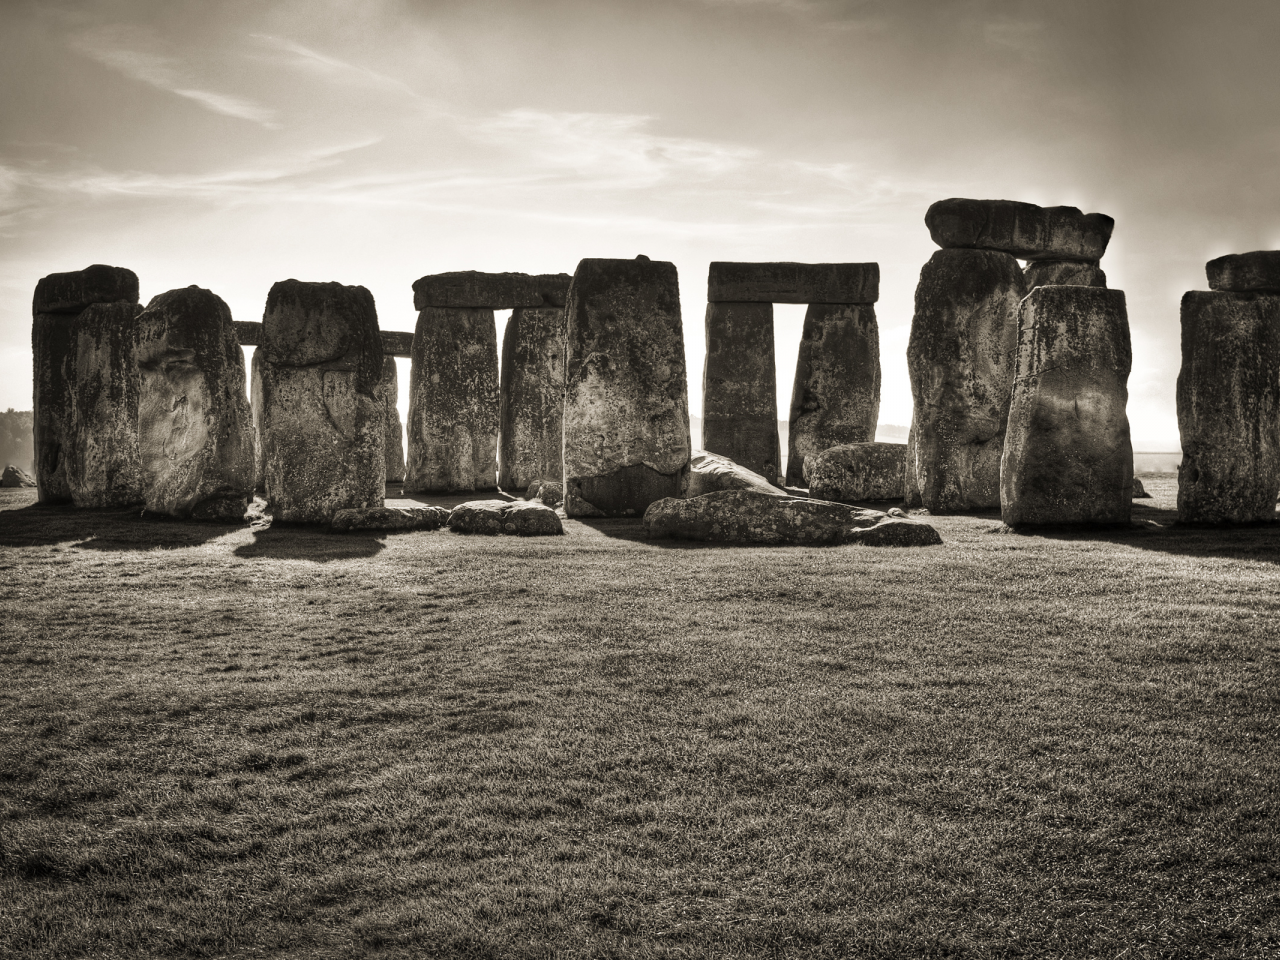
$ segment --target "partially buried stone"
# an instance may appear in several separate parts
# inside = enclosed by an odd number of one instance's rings
[[[1061,260],[1031,261],[1024,270],[1027,293],[1039,286],[1052,285],[1068,285],[1106,287],[1106,277],[1097,262]]]
[[[382,531],[411,531],[440,529],[448,523],[450,511],[442,507],[432,506],[405,508],[384,507],[369,508],[347,508],[336,511],[330,523],[330,529],[335,532]]]
[[[1104,254],[1114,226],[1113,218],[1099,213],[1085,214],[1076,207],[1062,206],[1047,208],[1018,201],[952,198],[932,203],[924,217],[934,243],[943,248],[968,248],[1000,251],[1025,260],[1072,260],[1097,262]]]
[[[904,495],[904,481],[907,444],[868,442],[836,446],[805,460],[804,476],[812,498],[837,502],[848,502],[903,499]]]
[[[524,489],[533,481],[560,476],[562,469],[562,416],[564,381],[564,309],[557,307],[522,307],[514,309],[504,331],[500,383],[500,433],[498,487],[508,492]]]
[[[566,307],[567,348],[566,387],[563,420],[563,454],[566,514],[571,517],[587,515],[638,516],[655,500],[677,495],[691,455],[685,358],[676,267],[668,262],[643,260],[583,259],[575,272]]]
[[[736,302],[807,304],[869,304],[878,301],[879,265],[874,263],[716,262],[712,262],[709,269],[708,282],[708,302]]]
[[[1131,353],[1124,292],[1091,287],[1045,286],[1030,293],[1021,305],[1017,366],[1001,469],[1001,508],[1003,521],[1012,527],[1043,525],[1128,524],[1131,513],[1133,457],[1126,409]]]
[[[563,485],[557,481],[541,479],[532,482],[526,492],[526,500],[537,500],[554,509],[563,503]]]
[[[873,441],[879,414],[881,376],[878,327],[872,304],[813,304],[806,311],[799,349],[790,410],[786,484],[794,486],[802,485],[804,459],[840,444]]]
[[[771,483],[767,478],[740,465],[725,457],[705,451],[694,451],[691,457],[689,470],[682,481],[680,496],[687,499],[722,490],[751,490],[772,496],[785,497],[786,493]]]
[[[0,476],[0,488],[33,488],[37,486],[35,479],[15,465],[10,464],[5,466],[3,472]]]
[[[1206,264],[1206,273],[1211,290],[1220,291],[1267,293],[1280,293],[1280,251],[1256,251],[1248,253],[1227,255],[1210,261]]]
[[[568,274],[530,275],[519,273],[487,273],[475,271],[457,271],[421,277],[413,283],[415,309],[422,310],[431,307],[510,309],[521,307],[564,306],[571,278]]]
[[[453,532],[497,535],[504,534],[524,536],[555,535],[564,533],[561,520],[554,510],[545,504],[531,501],[508,501],[496,500],[469,501],[454,507],[449,516],[449,527]]]
[[[777,418],[773,307],[771,303],[709,302],[706,314],[706,355],[704,360],[702,438],[703,447],[765,477],[776,480],[780,473],[781,456]]]
[[[689,500],[665,499],[652,504],[643,518],[648,537],[736,543],[829,545],[859,543],[872,546],[923,546],[941,544],[941,538],[932,526],[909,518],[891,517],[882,512],[819,500],[771,496],[753,491],[740,490],[715,492]]]
[[[909,506],[922,506],[935,513],[996,509],[1000,503],[1000,466],[1016,355],[1018,307],[1025,293],[1023,273],[1013,255],[989,250],[943,250],[936,252],[921,270],[907,354],[914,403],[912,433],[907,452],[909,476],[905,493]]]
[[[385,443],[386,483],[396,483],[403,481],[405,477],[405,466],[403,432],[398,410],[398,374],[395,355],[385,354],[383,361],[382,374],[379,387],[386,417],[385,430]]]
[[[1280,488],[1280,296],[1250,293],[1192,291],[1185,294],[1181,302],[1182,364],[1177,383],[1177,410],[1183,452],[1178,481],[1178,520],[1189,523],[1243,523],[1274,519],[1277,492]]]
[[[193,286],[157,295],[137,318],[136,357],[139,375],[138,429],[146,508],[149,512],[182,518],[237,519],[243,516],[252,495],[254,479],[253,441],[250,408],[246,395],[244,361],[227,304],[209,290]]]

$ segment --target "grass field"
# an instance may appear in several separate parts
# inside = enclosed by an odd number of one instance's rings
[[[444,532],[343,537],[312,530],[187,525],[139,520],[126,513],[39,509],[30,491],[0,491],[0,956],[813,957],[1280,957],[1280,529],[1186,530],[1170,526],[1174,479],[1144,475],[1155,501],[1138,501],[1132,530],[1027,536],[1003,532],[997,515],[933,518],[945,542],[937,548],[734,548],[646,541],[638,522],[567,523],[564,538],[473,538]]]

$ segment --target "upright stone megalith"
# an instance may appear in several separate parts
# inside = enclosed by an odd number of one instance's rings
[[[706,317],[706,352],[703,381],[702,449],[721,455],[776,484],[781,472],[781,456],[777,417],[773,303],[735,302],[708,302]]]
[[[1000,505],[1000,466],[1017,344],[1017,309],[1025,292],[1023,272],[1012,254],[989,250],[951,249],[937,251],[922,269],[915,295],[915,308],[907,353],[914,403],[912,436],[907,469],[916,476],[906,484],[910,502],[918,492],[920,506],[939,513],[994,509]]]
[[[675,264],[640,257],[634,260],[583,259],[575,272],[566,307],[566,355],[563,454],[566,513],[570,516],[640,516],[654,500],[678,496],[682,477],[690,462],[690,442],[685,353]]]
[[[1237,291],[1186,292],[1181,303],[1182,364],[1177,383],[1177,411],[1183,451],[1178,488],[1178,520],[1190,523],[1244,523],[1275,519],[1277,494],[1280,490],[1280,295]]]
[[[163,293],[152,299],[136,320],[139,382],[138,431],[146,508],[150,511],[195,520],[242,520],[253,489],[254,467],[250,403],[246,396],[244,359],[226,302],[207,289],[191,286]]]
[[[1133,456],[1126,410],[1128,377],[1132,359],[1124,292],[1088,286],[1041,286],[1027,296],[1020,308],[1017,364],[1001,470],[1001,508],[1003,521],[1013,528],[1042,525],[1121,524],[1130,522]]]
[[[76,507],[121,507],[144,502],[144,487],[138,432],[139,378],[136,360],[137,329],[135,320],[143,308],[135,302],[92,303],[73,320],[71,334],[73,355],[69,363],[72,402],[68,433],[66,475],[72,499]]]
[[[34,294],[32,335],[35,468],[39,501],[43,503],[64,503],[73,500],[66,473],[72,392],[70,379],[73,364],[71,328],[74,318],[93,303],[138,302],[138,278],[131,270],[103,265],[92,265],[81,271],[52,274],[40,279]]]
[[[385,479],[387,483],[399,483],[405,479],[405,463],[402,425],[398,410],[398,373],[395,354],[385,354],[383,360],[383,365],[379,388],[385,412]],[[384,336],[384,350],[386,345]]]
[[[499,487],[508,492],[521,492],[538,480],[562,481],[562,417],[564,386],[564,306],[515,307],[505,329],[502,348],[500,407]]]
[[[262,346],[256,346],[251,356],[250,367],[250,396],[254,465],[254,494],[266,498],[266,478],[263,418],[262,375],[264,352]]]
[[[273,284],[264,311],[261,375],[261,432],[265,496],[277,521],[327,524],[339,509],[381,507],[385,486],[385,411],[379,387],[382,374],[383,354],[373,296],[366,288],[335,283],[303,282],[291,279]]]

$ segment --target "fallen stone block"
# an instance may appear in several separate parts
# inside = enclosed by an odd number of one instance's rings
[[[765,477],[776,479],[780,473],[781,456],[777,416],[773,307],[771,303],[709,302],[706,314],[706,351],[703,381],[702,447]]]
[[[751,490],[772,496],[786,497],[786,492],[778,488],[764,476],[750,470],[726,457],[705,451],[694,451],[691,457],[689,470],[683,479],[680,491],[680,497],[687,499],[722,490]]]
[[[554,509],[562,505],[564,497],[563,486],[560,482],[551,480],[542,479],[531,482],[526,492],[526,500],[537,500]]]
[[[1024,260],[1058,260],[1099,261],[1105,253],[1114,225],[1112,217],[1097,213],[1085,214],[1075,207],[1063,206],[1047,208],[1017,201],[952,198],[935,202],[926,213],[925,222],[935,243],[944,249],[967,248],[1000,251]]]
[[[347,508],[336,511],[330,523],[330,529],[334,532],[390,531],[395,532],[439,529],[447,525],[451,511],[439,506],[430,506],[407,508],[383,507],[369,508]]]
[[[555,307],[521,307],[513,310],[504,332],[500,381],[498,486],[505,491],[522,490],[536,480],[560,476],[562,469],[562,417],[564,382],[564,309]]]
[[[1027,293],[1039,286],[1052,285],[1069,285],[1107,287],[1105,273],[1096,262],[1060,260],[1030,261],[1024,270]]]
[[[568,274],[530,275],[519,273],[487,273],[475,271],[457,271],[425,276],[413,283],[415,309],[420,311],[427,308],[464,308],[513,309],[519,307],[564,307],[571,278]]]
[[[0,488],[35,488],[37,484],[34,478],[17,466],[10,464],[5,466],[3,472],[0,476]]]
[[[1216,291],[1264,293],[1280,293],[1280,251],[1254,251],[1249,253],[1228,255],[1209,261],[1206,265],[1206,272],[1210,289]]]
[[[804,475],[811,498],[836,502],[848,502],[904,499],[907,444],[895,443],[867,442],[835,446],[805,460]]]
[[[732,490],[711,493],[688,500],[666,499],[653,503],[645,513],[644,523],[648,537],[750,544],[787,545],[793,544],[830,545],[857,543],[874,546],[929,546],[943,542],[934,527],[919,521],[827,501],[775,496],[747,490]]]
[[[709,269],[708,284],[708,302],[815,304],[872,304],[878,300],[879,263],[716,262],[712,262]]]
[[[470,501],[454,507],[449,516],[449,529],[455,532],[496,535],[501,534],[524,536],[557,535],[564,533],[561,521],[555,510],[543,503],[528,501],[494,500]]]

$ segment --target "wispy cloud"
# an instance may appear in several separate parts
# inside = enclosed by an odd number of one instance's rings
[[[422,99],[420,95],[403,81],[379,72],[323,53],[288,39],[266,34],[251,34],[252,38],[261,44],[288,55],[284,60],[288,65],[346,84],[355,83],[400,93],[413,99]]]
[[[73,38],[70,45],[76,50],[130,78],[197,103],[213,112],[257,123],[269,128],[276,128],[276,111],[247,99],[204,89],[198,86],[177,58],[143,49],[148,40],[140,35],[117,27],[98,29]]]

